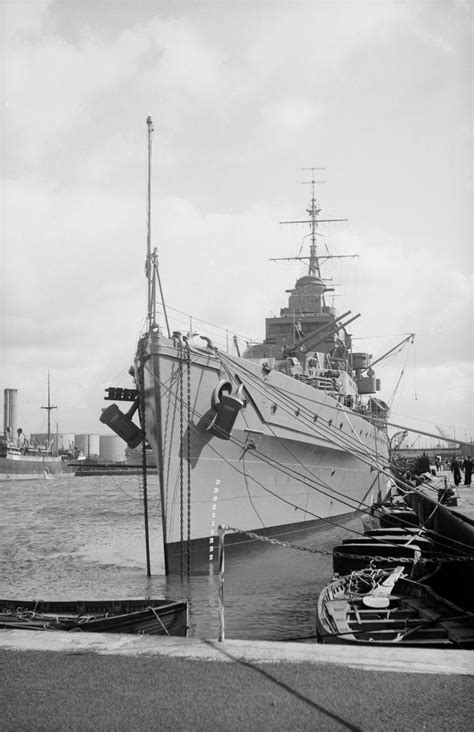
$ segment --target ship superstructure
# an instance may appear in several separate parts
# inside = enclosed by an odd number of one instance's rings
[[[382,400],[375,398],[363,398],[375,394],[382,387],[371,366],[371,355],[367,353],[353,353],[351,336],[346,327],[361,315],[351,316],[350,310],[338,316],[335,309],[327,303],[327,293],[333,290],[322,277],[322,265],[329,260],[353,255],[332,255],[328,253],[322,257],[318,256],[317,241],[319,224],[346,221],[345,219],[320,219],[321,210],[315,195],[316,180],[311,180],[312,192],[307,219],[281,223],[304,224],[309,226],[310,247],[309,256],[284,258],[308,262],[308,272],[298,279],[289,294],[287,307],[282,308],[279,316],[266,318],[265,325],[265,340],[259,344],[253,344],[243,353],[244,358],[255,360],[265,360],[275,369],[329,393],[345,406],[363,413],[372,413],[381,418],[388,416],[388,407]]]

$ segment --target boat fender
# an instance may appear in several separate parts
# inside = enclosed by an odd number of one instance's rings
[[[210,428],[210,430],[215,436],[226,440],[230,439],[232,430],[238,415],[245,403],[235,395],[230,394],[225,391],[223,391],[220,401],[217,407],[217,414]]]
[[[214,389],[211,396],[211,406],[214,411],[217,411],[221,402],[222,398],[224,394],[231,394],[233,390],[233,386],[230,380],[226,379],[221,379],[218,383]]]

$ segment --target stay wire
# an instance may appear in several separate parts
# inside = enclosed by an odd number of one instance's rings
[[[310,488],[321,493],[327,497],[335,494],[341,496],[346,500],[337,499],[341,504],[346,506],[353,511],[357,510],[363,513],[371,514],[370,506],[337,491],[321,481],[317,481],[313,478],[311,481],[306,477],[295,471],[270,458],[257,450],[252,450],[252,453],[257,455],[259,459],[298,481]],[[241,475],[245,476],[253,481],[263,489],[294,508],[326,522],[333,524],[342,528],[342,525],[332,521],[293,503],[273,492],[252,476],[249,476],[228,460],[213,446],[209,443],[208,445],[217,455],[237,472]],[[231,441],[243,450],[247,449],[247,445],[243,442],[231,437]],[[200,419],[204,416],[200,414],[192,407],[191,411],[196,418]],[[198,434],[200,434],[194,425],[190,424],[191,428]],[[316,487],[315,483],[326,488],[326,492],[320,488]],[[152,373],[152,377],[156,382],[160,383],[156,376]],[[171,398],[171,383],[167,389]],[[462,542],[458,542],[461,546],[470,547]],[[363,536],[362,532],[353,531],[355,533]],[[172,395],[174,400],[176,406],[176,396]],[[365,511],[360,507],[364,506],[366,510]],[[348,500],[353,502],[348,504]],[[393,480],[393,476],[389,477]]]

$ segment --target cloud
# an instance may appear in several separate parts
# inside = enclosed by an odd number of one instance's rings
[[[314,130],[320,114],[318,107],[311,99],[286,97],[279,99],[262,107],[260,111],[260,131],[256,134],[262,138],[266,138],[269,145],[277,143],[283,146],[288,140],[293,142],[294,138],[306,133],[311,126]]]
[[[469,46],[462,28],[466,9],[442,3],[433,17],[419,4],[357,2],[236,5],[228,15],[216,4],[204,15],[196,4],[173,16],[158,8],[141,15],[130,5],[117,3],[110,23],[110,3],[97,3],[88,19],[52,3],[8,3],[4,72],[6,105],[2,149],[2,309],[3,381],[23,388],[27,404],[35,405],[47,368],[56,369],[57,402],[70,407],[71,420],[64,429],[88,431],[87,420],[99,413],[103,386],[116,375],[125,379],[145,310],[146,115],[154,116],[152,245],[158,247],[165,296],[175,328],[188,329],[191,319],[177,311],[194,313],[194,321],[225,343],[225,328],[254,339],[262,338],[265,317],[287,304],[285,291],[302,271],[296,264],[267,264],[270,257],[297,255],[308,229],[278,226],[279,220],[304,216],[309,190],[299,186],[299,167],[328,165],[328,185],[320,192],[325,214],[350,218],[348,229],[327,238],[331,252],[361,254],[360,260],[344,260],[334,272],[336,307],[363,313],[353,332],[365,339],[361,349],[380,354],[382,341],[367,336],[415,331],[418,367],[423,373],[423,384],[436,392],[436,379],[452,374],[457,384],[428,406],[431,414],[465,410],[461,394],[470,390],[466,376],[473,343],[468,339],[472,309],[468,184],[471,117],[466,99]],[[389,364],[385,368],[389,393],[394,389],[399,373]]]

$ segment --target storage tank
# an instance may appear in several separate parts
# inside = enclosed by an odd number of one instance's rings
[[[126,443],[117,435],[100,435],[100,460],[104,462],[125,462],[125,457]]]
[[[99,435],[93,434],[80,434],[75,436],[75,446],[88,458],[99,454],[100,450],[100,446]]]
[[[75,441],[75,433],[59,433],[57,436],[57,450],[68,450],[74,447]],[[56,443],[56,435],[53,435],[54,439]]]

